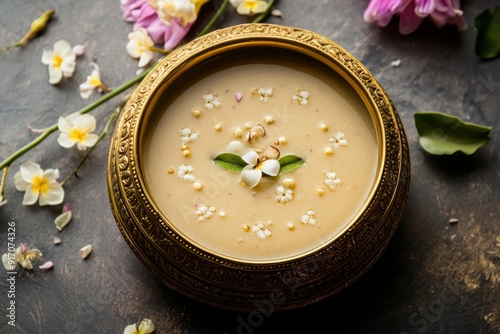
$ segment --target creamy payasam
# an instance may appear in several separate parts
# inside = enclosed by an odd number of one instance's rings
[[[180,234],[199,247],[223,256],[245,261],[272,261],[285,259],[308,252],[330,241],[353,221],[367,200],[374,183],[379,157],[379,150],[373,121],[367,109],[353,89],[332,70],[316,62],[291,55],[275,55],[269,58],[248,53],[233,61],[210,61],[189,72],[183,83],[166,91],[155,107],[155,113],[148,122],[144,143],[143,158],[144,176],[152,198],[157,208]]]

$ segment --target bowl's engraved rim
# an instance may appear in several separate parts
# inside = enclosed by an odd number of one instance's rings
[[[193,298],[219,307],[242,310],[251,310],[256,308],[255,301],[271,301],[275,308],[281,310],[306,305],[342,290],[363,275],[381,255],[399,223],[408,197],[410,176],[409,151],[403,127],[391,100],[383,89],[364,66],[344,49],[321,35],[302,29],[266,24],[246,24],[222,29],[199,38],[175,51],[152,70],[135,91],[122,112],[113,136],[108,161],[108,186],[112,208],[118,227],[135,254],[167,285]],[[263,262],[238,261],[211,253],[191,243],[167,224],[155,209],[145,189],[139,166],[140,130],[144,121],[143,112],[149,103],[154,103],[154,93],[160,83],[164,85],[177,77],[171,74],[184,62],[211,56],[211,52],[219,53],[249,43],[257,45],[273,43],[305,53],[322,61],[331,61],[338,69],[338,73],[352,85],[370,111],[374,110],[380,127],[376,130],[382,140],[380,144],[381,164],[372,198],[356,221],[348,226],[339,237],[321,248],[285,261]],[[270,298],[277,290],[281,298]]]

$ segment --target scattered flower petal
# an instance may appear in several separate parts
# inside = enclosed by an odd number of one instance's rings
[[[241,102],[242,98],[243,98],[243,94],[241,92],[237,92],[235,95],[235,98],[238,103]]]
[[[181,141],[183,144],[187,144],[187,143],[196,141],[199,137],[199,133],[197,132],[192,131],[190,128],[186,127],[180,130],[181,134]]]
[[[20,169],[21,170],[14,175],[14,183],[17,190],[25,193],[22,205],[32,205],[38,201],[40,206],[49,205],[56,205],[62,203],[64,196],[64,190],[61,185],[55,180],[59,177],[59,173],[58,169],[48,169],[44,171],[42,169],[38,164],[32,162],[28,162],[21,165]]]
[[[262,87],[257,90],[253,91],[253,94],[258,94],[259,96],[259,100],[263,102],[267,102],[270,96],[271,98],[273,94],[273,88],[271,87]]]
[[[83,247],[79,250],[79,254],[82,259],[86,259],[88,257],[92,250],[92,248],[91,244],[90,244]]]
[[[90,133],[95,130],[96,124],[95,117],[89,114],[81,114],[77,112],[65,117],[60,117],[58,123],[58,128],[61,133],[57,140],[60,145],[65,148],[72,148],[76,143],[78,150],[84,151],[89,147],[94,146],[98,139],[98,135]]]
[[[72,218],[72,212],[68,203],[66,203],[63,207],[62,213],[58,216],[56,217],[55,222],[56,228],[61,232],[63,228],[69,224]]]
[[[51,261],[47,261],[38,267],[40,268],[38,269],[45,269],[43,270],[49,269],[53,267],[53,262]]]
[[[59,245],[61,243],[61,239],[57,237],[55,237],[53,238],[53,242],[55,245]]]
[[[49,75],[49,83],[53,84],[57,84],[61,81],[63,77],[70,77],[72,76],[76,66],[76,56],[72,48],[68,42],[64,40],[58,40],[54,45],[53,51],[44,50],[42,56],[41,60],[43,64],[48,65]]]
[[[286,204],[286,203],[290,202],[293,198],[293,190],[287,187],[282,186],[278,186],[275,191],[276,195],[276,197],[275,197],[278,203]]]
[[[85,52],[85,47],[82,45],[75,45],[73,48],[73,52],[74,52],[76,56],[82,56]]]

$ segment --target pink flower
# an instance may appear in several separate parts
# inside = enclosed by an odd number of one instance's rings
[[[145,28],[148,34],[155,43],[164,43],[164,50],[170,50],[177,46],[187,33],[196,19],[200,8],[207,0],[121,0],[120,6],[123,12],[123,19],[128,22],[135,22],[134,26],[134,30]]]
[[[371,0],[363,15],[365,22],[377,22],[378,26],[387,26],[395,14],[400,15],[399,29],[402,34],[409,34],[415,31],[424,19],[428,16],[438,27],[442,27],[446,24],[455,24],[461,30],[467,29],[467,24],[463,16],[463,12],[459,9],[460,5],[459,0]]]

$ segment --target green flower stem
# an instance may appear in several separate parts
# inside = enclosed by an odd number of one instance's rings
[[[5,186],[6,182],[6,178],[8,171],[9,167],[7,166],[3,168],[3,172],[2,177],[0,183],[0,203],[2,202],[4,194]]]
[[[127,89],[131,87],[141,81],[150,71],[155,65],[154,64],[147,70],[132,79],[131,80],[112,90],[110,92],[94,102],[85,107],[79,111],[80,114],[84,114],[88,113],[97,107],[123,92]],[[4,168],[9,166],[16,160],[39,144],[47,137],[58,129],[58,125],[55,124],[50,127],[46,128],[42,134],[26,145],[17,151],[0,163],[0,169],[4,169]]]
[[[196,37],[200,37],[206,34],[211,31],[211,30],[221,15],[223,14],[227,7],[229,3],[229,0],[224,0],[224,1],[221,6],[216,13],[205,27]]]
[[[276,1],[277,0],[270,0],[267,7],[266,11],[264,12],[253,21],[252,23],[259,23],[266,19],[267,17],[270,13],[271,12]]]
[[[100,134],[95,144],[88,150],[80,161],[78,165],[70,172],[62,182],[61,184],[63,187],[65,183],[73,176],[77,176],[77,173],[79,169],[91,154],[94,149],[99,143],[107,134],[109,130],[109,128],[113,120],[118,116],[122,106],[115,108],[114,112],[111,114],[108,120]]]

